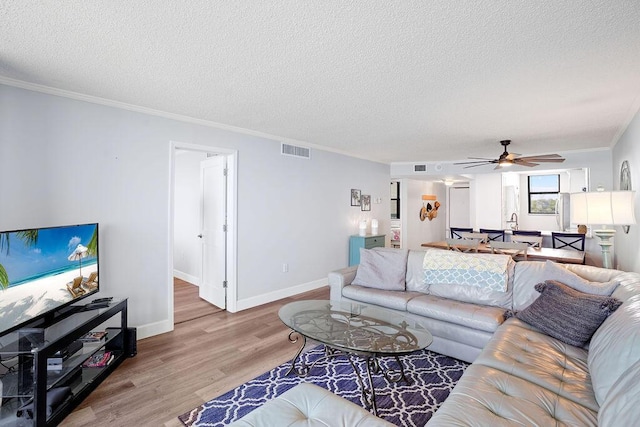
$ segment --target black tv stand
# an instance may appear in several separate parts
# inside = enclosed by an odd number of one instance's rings
[[[57,425],[127,358],[135,355],[135,349],[129,348],[131,341],[128,335],[132,332],[127,326],[127,299],[113,300],[100,307],[88,310],[82,305],[65,307],[44,318],[38,319],[22,328],[0,336],[0,360],[5,368],[0,374],[2,402],[0,409],[0,425],[14,425],[19,421],[24,421],[24,425],[43,426]],[[48,360],[58,351],[64,352],[71,344],[93,331],[107,331],[106,337],[93,342],[84,342],[81,350],[70,355],[52,369],[48,365]],[[83,363],[96,354],[109,351],[114,357],[103,367],[84,367]],[[68,390],[53,407],[47,408],[47,398]],[[23,417],[18,419],[18,412]]]

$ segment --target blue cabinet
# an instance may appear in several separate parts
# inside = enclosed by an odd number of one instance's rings
[[[360,263],[360,248],[370,249],[377,247],[385,247],[385,235],[383,234],[381,235],[367,235],[363,236],[357,235],[350,236],[349,247],[349,266],[356,265]]]

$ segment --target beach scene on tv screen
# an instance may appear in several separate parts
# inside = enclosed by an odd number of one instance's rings
[[[98,228],[97,224],[33,229],[0,233],[0,331],[3,331],[96,290],[98,281]]]

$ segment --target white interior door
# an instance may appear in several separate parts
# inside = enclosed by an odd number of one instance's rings
[[[470,214],[470,193],[469,188],[457,187],[449,187],[449,227],[471,227]]]
[[[226,179],[225,175],[226,163],[226,155],[217,155],[201,162],[201,192],[202,196],[201,213],[202,264],[202,275],[199,293],[201,298],[218,307],[226,309],[226,223],[226,199]]]

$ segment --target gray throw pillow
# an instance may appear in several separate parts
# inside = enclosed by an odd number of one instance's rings
[[[403,249],[388,249],[382,250],[368,249],[360,248],[360,260],[355,277],[352,284],[378,289],[391,290],[405,290],[406,283],[405,280],[407,264],[408,251]]]
[[[541,294],[533,303],[523,310],[515,313],[515,317],[537,328],[548,335],[572,345],[581,347],[588,343],[591,337],[605,319],[621,305],[622,301],[611,297],[587,294],[576,290],[557,281],[549,280],[536,285],[535,289]],[[513,316],[514,312],[506,311],[505,318]]]
[[[610,296],[619,284],[618,280],[614,280],[607,282],[592,282],[585,279],[555,263],[547,260],[543,272],[545,280],[553,280],[558,281],[576,290],[586,293],[596,295],[603,295]]]

